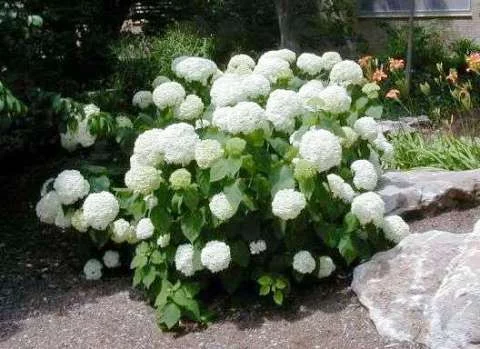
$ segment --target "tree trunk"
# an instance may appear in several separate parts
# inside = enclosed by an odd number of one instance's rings
[[[278,22],[280,34],[280,47],[285,48],[291,49],[295,51],[297,47],[297,45],[293,34],[290,30],[289,19],[289,4],[290,6],[289,0],[275,0],[275,4],[277,13]]]
[[[410,11],[409,15],[408,34],[407,50],[406,65],[405,76],[406,74],[406,85],[407,97],[409,96],[411,87],[412,64],[413,48],[413,35],[414,27],[415,5],[415,0],[409,0],[409,7]]]

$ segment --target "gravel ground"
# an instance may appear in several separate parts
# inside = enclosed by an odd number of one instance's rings
[[[0,213],[0,310],[0,349],[111,348],[293,348],[350,349],[376,349],[387,348],[410,349],[423,347],[402,343],[388,343],[379,337],[366,312],[348,286],[349,280],[337,279],[303,290],[295,296],[288,308],[277,309],[245,301],[236,306],[215,305],[223,310],[218,319],[206,329],[179,334],[161,333],[156,326],[154,310],[144,301],[140,293],[130,288],[130,280],[126,270],[121,270],[99,282],[86,282],[81,275],[82,264],[92,250],[79,249],[86,238],[62,233],[39,225],[33,215],[33,206],[28,200],[33,194],[23,188],[38,187],[38,181],[28,177],[16,182],[15,190],[3,196]],[[474,223],[480,216],[480,208],[461,211],[456,211],[412,222],[412,231],[419,232],[434,229],[440,229],[461,232],[471,231]]]

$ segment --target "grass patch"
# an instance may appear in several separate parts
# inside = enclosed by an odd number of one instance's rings
[[[391,141],[395,148],[395,158],[387,167],[398,169],[408,169],[422,167],[430,167],[451,170],[467,170],[480,168],[480,138],[476,137],[457,137],[448,132],[438,131],[432,134],[410,133],[401,133],[391,137]]]

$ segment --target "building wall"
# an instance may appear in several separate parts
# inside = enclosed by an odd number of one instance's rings
[[[460,38],[470,38],[480,43],[480,0],[471,0],[472,12],[471,16],[465,17],[431,17],[417,18],[415,23],[421,23],[427,25],[432,25],[440,31],[447,42]],[[409,19],[387,18],[358,18],[355,24],[356,33],[360,34],[369,44],[370,53],[374,54],[381,51],[386,42],[387,38],[385,33],[378,25],[381,21],[393,24],[406,24]]]

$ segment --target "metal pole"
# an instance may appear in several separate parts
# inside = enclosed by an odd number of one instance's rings
[[[406,77],[406,92],[408,97],[410,93],[411,83],[412,63],[413,41],[414,22],[415,10],[415,0],[409,0],[409,6],[410,13],[409,11],[408,34],[407,48],[406,67],[405,73]]]

